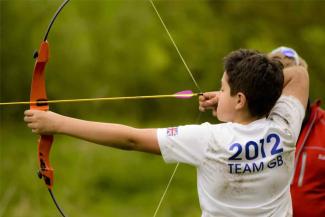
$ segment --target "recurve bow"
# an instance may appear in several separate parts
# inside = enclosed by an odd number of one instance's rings
[[[47,40],[49,33],[54,22],[61,11],[64,7],[70,0],[65,0],[58,9],[54,15],[49,25],[44,38],[40,45],[39,50],[34,53],[35,64],[33,74],[31,87],[30,98],[30,110],[36,110],[49,111],[49,104],[45,102],[41,102],[47,100],[46,88],[45,83],[45,71],[46,65],[49,59],[49,44]],[[54,173],[50,163],[49,157],[52,144],[54,139],[53,135],[40,135],[38,143],[38,158],[39,170],[38,175],[40,179],[43,179],[54,202],[59,211],[63,217],[65,216],[62,210],[56,201],[52,191],[54,178]]]

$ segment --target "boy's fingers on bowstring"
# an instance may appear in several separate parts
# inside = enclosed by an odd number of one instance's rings
[[[199,98],[199,111],[204,112],[206,111],[204,110],[206,110],[204,105],[203,105],[205,100],[206,100],[204,96],[202,95],[200,95]]]
[[[203,94],[199,96],[199,111],[204,112],[205,112],[207,108],[207,103],[205,102],[209,99],[205,93],[203,93]]]
[[[210,106],[210,103],[208,102],[201,102],[203,103],[199,103],[199,111],[204,112],[207,110],[210,110],[216,108],[214,106]]]
[[[199,102],[206,100],[205,99],[204,95],[202,94],[203,95],[199,95]]]
[[[205,111],[207,109],[212,109],[216,107],[218,103],[218,92],[205,92],[207,93],[203,93],[199,98],[199,110],[201,111]]]
[[[218,91],[212,91],[210,92],[204,92],[203,95],[205,98],[210,98],[208,99],[215,97],[217,95]]]
[[[199,111],[204,112],[206,111],[206,108],[202,106],[199,106]]]
[[[204,106],[206,99],[206,98],[203,94],[199,96],[199,111],[204,112],[205,112],[206,108],[205,104]]]
[[[212,106],[199,106],[199,111],[204,112],[207,110],[212,110],[216,108]]]
[[[201,101],[205,101],[212,98],[216,96],[216,92],[204,92],[206,93],[202,93],[199,97],[200,102]]]

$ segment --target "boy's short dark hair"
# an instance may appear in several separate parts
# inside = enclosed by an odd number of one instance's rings
[[[283,68],[282,64],[278,61],[269,59],[267,56],[257,51],[244,49],[240,49],[232,52],[224,58],[224,68],[228,76],[228,81],[231,92],[231,96],[233,96],[239,92],[242,92],[246,97],[249,111],[252,116],[257,117],[262,117],[268,115],[278,99],[281,95],[284,81]]]

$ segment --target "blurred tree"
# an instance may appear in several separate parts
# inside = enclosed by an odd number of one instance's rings
[[[47,71],[47,83],[49,98],[70,98],[141,95],[172,93],[184,89],[192,89],[197,91],[151,7],[147,1],[101,1],[71,1],[56,23],[49,39],[51,46],[51,58]],[[222,72],[222,59],[229,51],[243,47],[257,49],[266,52],[280,45],[286,45],[295,48],[309,62],[311,75],[311,96],[323,98],[325,94],[322,88],[325,82],[325,64],[319,60],[325,47],[325,1],[198,1],[190,0],[170,1],[166,0],[156,3],[175,40],[203,90],[217,89]],[[51,17],[60,1],[46,1],[40,5],[38,1],[1,1],[1,101],[28,100],[31,73],[33,66],[32,52],[37,48]],[[120,118],[121,112],[126,120],[145,121],[162,116],[168,119],[170,111],[178,112],[179,121],[196,113],[196,107],[184,113],[182,107],[190,104],[177,101],[154,100],[133,102],[131,111],[129,102],[110,103],[76,104],[55,106],[56,111],[85,116],[90,109],[96,109],[96,116],[111,114]],[[20,117],[22,108],[6,107],[2,117],[5,121],[7,117]]]
[[[48,98],[53,99],[162,94],[167,94],[186,89],[197,91],[148,0],[72,0],[56,21],[50,35],[51,58],[46,71],[47,78]],[[215,90],[219,88],[219,81],[223,72],[222,58],[231,51],[240,48],[249,48],[267,52],[281,45],[293,47],[306,59],[309,65],[311,88],[310,94],[312,99],[317,98],[325,99],[325,63],[322,59],[325,51],[325,1],[275,0],[262,1],[258,0],[237,1],[215,0],[156,0],[156,5],[200,86],[203,91]],[[108,216],[127,216],[131,211],[134,217],[151,215],[154,204],[159,197],[164,184],[170,168],[162,167],[162,162],[143,155],[105,151],[85,146],[83,142],[62,138],[62,146],[56,146],[59,150],[52,155],[58,168],[66,168],[67,174],[57,173],[60,178],[57,183],[62,186],[61,197],[66,198],[66,203],[73,201],[75,206],[70,206],[68,214],[78,216],[92,216],[95,212]],[[24,101],[29,99],[30,82],[34,63],[32,53],[37,49],[50,19],[62,0],[0,0],[0,101]],[[5,211],[6,207],[0,206],[0,217],[4,212],[8,216],[53,216],[54,209],[47,209],[53,205],[46,194],[43,199],[38,183],[31,183],[35,179],[26,175],[35,165],[35,147],[22,145],[31,140],[29,132],[22,121],[24,106],[0,107],[0,156],[1,160],[0,167],[1,174],[0,185],[0,205],[4,205],[3,200],[11,191],[12,199],[11,206]],[[197,99],[187,100],[164,100],[106,102],[52,105],[52,110],[71,116],[102,121],[110,121],[137,125],[156,127],[193,123],[198,113]],[[185,168],[185,173],[175,180],[177,187],[161,212],[159,216],[183,216],[190,217],[199,215],[199,208],[191,205],[197,203],[194,172]],[[216,121],[208,114],[204,114],[200,121]],[[143,190],[137,187],[145,184]],[[74,186],[72,190],[64,186]],[[130,170],[129,165],[135,166]]]

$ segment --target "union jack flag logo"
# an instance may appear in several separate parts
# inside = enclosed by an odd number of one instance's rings
[[[178,133],[178,128],[176,127],[170,127],[172,128],[167,128],[167,136],[176,136]]]

